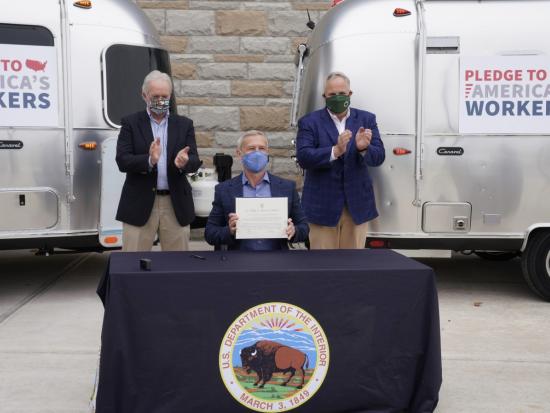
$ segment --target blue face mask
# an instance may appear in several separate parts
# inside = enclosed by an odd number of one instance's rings
[[[263,170],[267,166],[269,158],[267,154],[261,151],[256,151],[245,154],[242,158],[243,167],[251,172],[257,173]]]

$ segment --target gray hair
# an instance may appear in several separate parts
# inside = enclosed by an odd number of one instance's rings
[[[258,130],[249,130],[245,132],[244,133],[244,134],[238,138],[237,143],[237,149],[241,149],[244,139],[250,136],[254,136],[258,135],[263,136],[268,144],[269,146],[267,135],[262,132]]]
[[[333,72],[331,72],[327,77],[325,83],[325,87],[326,89],[326,84],[331,80],[338,77],[344,79],[349,89],[350,85],[350,80],[347,75],[346,76],[343,72],[335,71]]]
[[[170,87],[170,91],[172,94],[173,88],[171,79],[169,75],[165,73],[161,72],[155,69],[145,76],[142,87],[142,94],[147,95],[149,89],[149,85],[152,81],[156,81],[161,80],[166,82]]]

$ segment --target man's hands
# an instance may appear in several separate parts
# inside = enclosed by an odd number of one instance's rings
[[[236,234],[237,222],[239,218],[237,214],[235,213],[230,213],[228,216],[228,225],[231,235],[235,235]],[[296,231],[293,223],[292,218],[288,218],[288,223],[286,231],[287,236],[288,240],[292,239],[294,236]]]
[[[231,235],[233,235],[234,236],[236,232],[236,228],[238,219],[238,215],[235,213],[230,213],[228,216],[228,224]]]
[[[333,152],[335,157],[338,158],[344,154],[345,154],[347,148],[347,144],[348,144],[352,136],[352,134],[350,130],[345,130],[345,131],[341,133],[338,137],[338,141],[336,145],[333,146]]]
[[[288,223],[286,232],[287,236],[287,239],[290,240],[294,237],[295,233],[295,227],[292,221],[292,218],[288,218]]]
[[[372,137],[372,130],[360,127],[355,137],[355,141],[356,147],[359,152],[365,151],[370,144]],[[333,152],[335,157],[338,158],[343,155],[344,155],[347,149],[347,146],[352,137],[352,133],[350,130],[346,130],[338,136],[338,140],[337,144],[333,146]]]
[[[161,156],[162,152],[162,148],[160,138],[157,138],[151,143],[149,151],[150,161],[153,166],[157,164]],[[187,146],[179,151],[176,156],[174,162],[175,166],[179,169],[183,169],[190,159],[188,154],[191,147]]]
[[[179,169],[183,169],[188,162],[189,161],[189,157],[188,153],[191,147],[187,146],[186,147],[179,151],[175,158],[175,162],[174,160],[175,166]]]
[[[360,127],[356,135],[356,147],[359,152],[365,151],[368,147],[370,144],[372,137],[372,130],[368,129],[363,128],[365,127]]]
[[[161,146],[160,138],[157,138],[151,143],[149,151],[150,161],[153,166],[157,164],[160,158],[162,149]]]

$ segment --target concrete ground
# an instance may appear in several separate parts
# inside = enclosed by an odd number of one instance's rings
[[[550,412],[550,304],[542,301],[530,292],[522,279],[519,260],[504,262],[488,262],[475,257],[456,256],[452,259],[419,258],[419,260],[433,267],[437,273],[440,307],[444,377],[437,413],[529,413]],[[37,256],[28,251],[0,251],[0,413],[89,413],[88,401],[92,392],[98,356],[103,309],[94,292],[109,255],[92,253]],[[204,243],[192,242],[193,250],[205,249]]]

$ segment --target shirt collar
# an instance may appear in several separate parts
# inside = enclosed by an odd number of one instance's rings
[[[350,116],[350,110],[348,106],[348,108],[345,117],[341,120],[327,108],[327,111],[332,120],[336,122],[345,122]]]
[[[242,182],[243,186],[246,185],[250,185],[248,179],[243,171],[242,176]],[[266,173],[265,171],[264,175],[262,178],[262,182],[265,182],[270,183],[269,175],[266,170]]]

